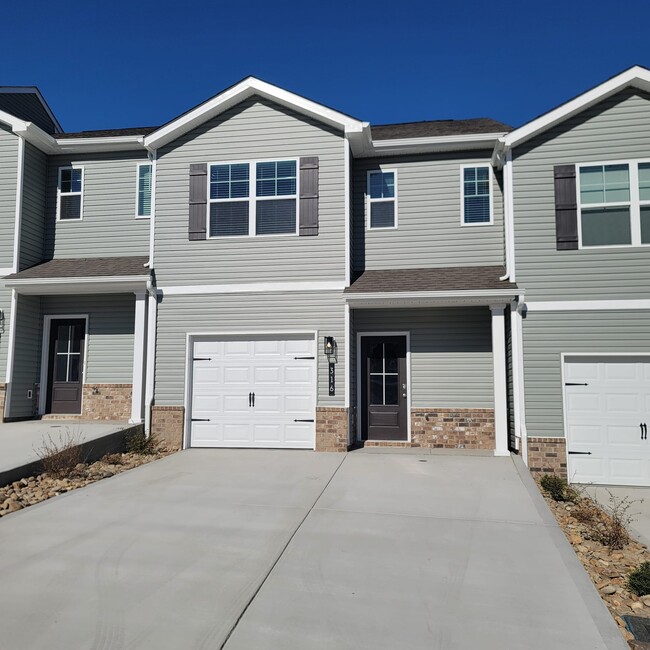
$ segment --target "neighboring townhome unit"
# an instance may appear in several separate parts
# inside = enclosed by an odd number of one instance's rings
[[[514,230],[510,275],[525,292],[525,299],[513,311],[513,340],[521,355],[516,388],[520,431],[527,433],[528,467],[538,472],[555,471],[575,482],[650,486],[650,442],[647,437],[647,425],[650,420],[650,71],[636,66],[503,137],[495,151],[512,191],[506,208]]]

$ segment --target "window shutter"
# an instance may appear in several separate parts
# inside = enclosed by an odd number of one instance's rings
[[[319,181],[319,157],[304,157],[300,159],[300,183],[299,232],[300,236],[309,236],[318,235],[319,225],[318,221]]]
[[[554,167],[555,199],[556,231],[556,250],[578,250],[578,223],[576,187],[576,171],[574,165],[559,165]]]
[[[206,240],[207,212],[207,164],[190,164],[189,191],[189,232],[188,236],[190,241]]]

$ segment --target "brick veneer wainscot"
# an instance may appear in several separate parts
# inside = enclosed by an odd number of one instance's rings
[[[411,410],[411,447],[440,448],[495,449],[494,413],[493,409],[438,409],[434,408],[426,409],[419,408]]]
[[[180,406],[153,406],[151,413],[151,434],[169,449],[181,449],[183,445],[184,421],[184,407]]]
[[[92,420],[127,420],[131,417],[132,395],[132,384],[85,384],[83,388],[82,418]]]
[[[530,471],[534,476],[538,476],[546,474],[554,474],[565,479],[567,478],[567,470],[566,439],[555,437],[529,437],[527,441],[527,452],[528,466]]]
[[[339,452],[346,452],[348,449],[348,420],[349,416],[347,408],[323,407],[317,407],[316,412],[316,451]]]

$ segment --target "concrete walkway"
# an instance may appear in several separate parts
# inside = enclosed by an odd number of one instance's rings
[[[392,649],[621,649],[627,648],[613,621],[526,472],[510,458],[352,452],[346,455],[254,450],[188,450],[0,519],[0,575],[1,649],[214,649]]]
[[[33,420],[9,423],[0,423],[0,486],[26,475],[32,465],[40,460],[39,453],[45,443],[50,440],[57,444],[72,439],[81,443],[95,441],[132,427],[128,423],[122,422],[74,421],[48,420]]]

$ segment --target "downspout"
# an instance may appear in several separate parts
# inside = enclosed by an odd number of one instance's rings
[[[511,307],[511,328],[513,359],[513,392],[515,416],[515,435],[519,435],[520,445],[520,453],[525,464],[528,465],[527,446],[527,435],[525,401],[524,367],[523,358],[523,333],[522,322],[525,305],[523,293],[518,296],[516,301]]]
[[[505,275],[498,279],[502,281],[509,280],[515,283],[514,244],[514,211],[513,188],[512,157],[512,151],[508,148],[505,152],[505,161],[503,169],[504,173],[504,222],[506,271]]]

